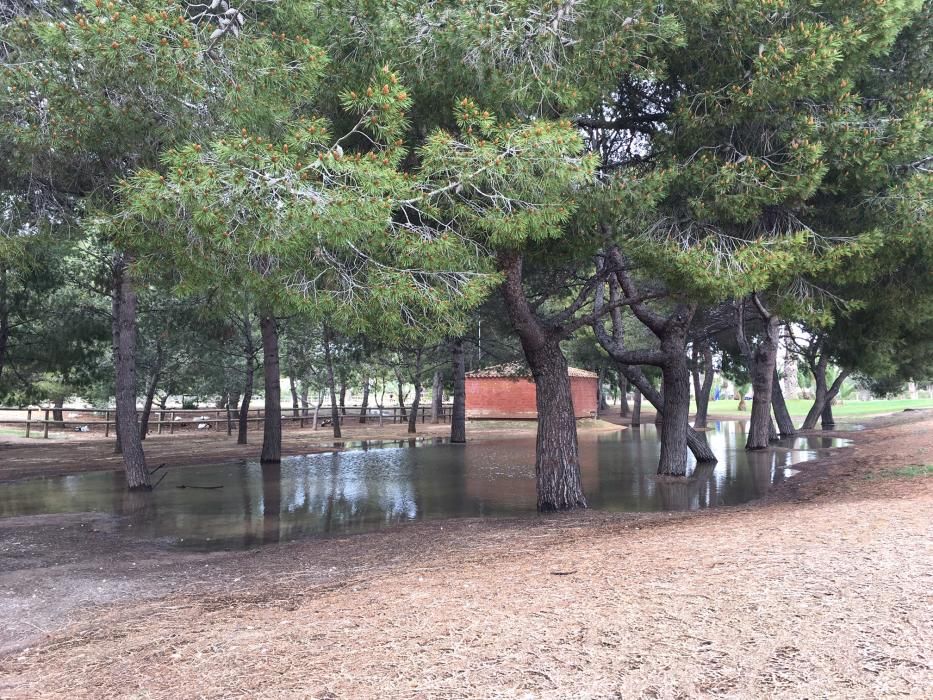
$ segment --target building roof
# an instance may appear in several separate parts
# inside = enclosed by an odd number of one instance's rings
[[[466,377],[475,378],[530,378],[532,375],[530,370],[524,363],[518,362],[513,362],[488,367],[466,373]],[[598,378],[596,373],[581,369],[572,367],[568,367],[568,376],[573,377]]]

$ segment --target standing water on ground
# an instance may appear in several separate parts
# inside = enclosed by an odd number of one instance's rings
[[[440,441],[363,444],[361,449],[286,458],[278,465],[261,465],[255,462],[170,469],[152,493],[127,493],[121,472],[97,472],[0,484],[0,517],[93,512],[114,514],[116,528],[140,538],[205,549],[246,548],[313,535],[364,532],[419,519],[530,514],[535,513],[534,437],[506,437],[455,445]],[[767,451],[745,452],[744,422],[718,422],[705,434],[720,461],[715,465],[692,466],[688,479],[658,479],[655,474],[660,447],[655,427],[580,435],[580,454],[584,489],[591,508],[609,511],[688,510],[741,503],[764,496],[772,485],[790,476],[789,465],[816,458],[823,450],[847,444],[839,438],[805,437],[780,442]]]

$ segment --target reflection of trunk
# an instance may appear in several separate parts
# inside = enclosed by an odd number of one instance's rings
[[[252,329],[250,317],[246,314],[243,320],[245,366],[245,374],[241,405],[238,416],[238,444],[247,444],[248,438],[249,409],[252,399],[255,370],[255,349],[252,338]]]
[[[451,342],[452,356],[453,390],[453,403],[451,417],[451,443],[466,443],[465,418],[465,365],[462,338],[456,338]]]
[[[500,256],[501,266],[506,275],[502,291],[511,322],[520,338],[525,357],[529,364],[535,381],[537,414],[536,474],[538,511],[563,510],[586,506],[581,480],[576,427],[567,363],[560,347],[560,339],[547,331],[529,306],[522,284],[522,258],[514,253]]]
[[[276,543],[280,541],[281,483],[281,464],[278,462],[262,463],[263,527],[263,544]]]
[[[440,422],[442,410],[443,389],[442,380],[442,374],[440,370],[436,370],[434,374],[432,388],[431,423],[436,424]]]
[[[772,407],[777,425],[777,431],[782,438],[786,438],[794,436],[796,432],[792,419],[788,411],[777,370],[775,368],[772,387]]]
[[[421,379],[422,363],[422,349],[419,348],[416,353],[416,361],[413,375],[411,378],[414,385],[414,395],[409,416],[408,427],[407,432],[412,434],[416,433],[417,427],[417,421],[421,396],[423,388]]]
[[[282,430],[280,374],[278,340],[278,332],[275,319],[270,316],[265,316],[260,320],[264,362],[265,407],[264,414],[264,435],[260,459],[260,463],[276,463],[281,460]]]
[[[370,389],[370,377],[364,377],[363,382],[359,423],[364,424],[367,422],[368,405]]]
[[[693,383],[697,409],[694,421],[694,429],[705,429],[707,425],[708,408],[714,376],[712,351],[707,344],[700,345],[695,343],[693,349]],[[703,378],[700,382],[700,355],[702,351],[702,368]]]
[[[335,374],[331,349],[331,333],[329,328],[325,326],[324,333],[324,341],[325,361],[327,368],[328,387],[330,395],[331,411],[333,434],[334,438],[341,438],[340,417],[337,400],[335,381]]]
[[[115,348],[114,354],[116,397],[116,417],[128,489],[152,489],[141,440],[136,408],[136,333],[136,295],[132,285],[129,266],[131,262],[130,257],[118,254],[114,259],[113,299]]]
[[[633,404],[631,415],[630,425],[633,427],[639,427],[641,424],[641,403],[642,395],[639,390],[635,389],[634,391]]]

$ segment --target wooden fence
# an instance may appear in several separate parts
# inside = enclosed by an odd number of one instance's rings
[[[7,426],[24,426],[26,437],[30,437],[35,430],[41,430],[43,438],[48,438],[50,427],[67,430],[87,426],[90,430],[95,426],[103,426],[105,436],[109,436],[116,423],[114,408],[60,408],[48,407],[28,408],[0,407],[0,424]],[[148,422],[148,434],[174,434],[177,428],[186,428],[192,425],[224,426],[228,431],[237,431],[239,411],[222,408],[174,409],[163,409],[154,408]],[[315,427],[331,420],[331,405],[322,406],[318,408],[281,408],[282,423],[298,424],[302,428],[316,423]],[[378,424],[406,422],[412,408],[369,406],[366,410],[366,422]],[[347,406],[338,409],[340,424],[359,423],[363,408],[359,406]],[[248,409],[246,420],[250,423],[262,423],[265,418],[265,409]],[[432,408],[429,403],[418,407],[418,421],[425,424],[431,416]],[[443,404],[439,419],[443,424],[450,421],[452,404]],[[93,414],[93,419],[70,419],[65,416],[70,413]],[[5,418],[4,413],[26,413],[26,419]],[[63,421],[54,420],[54,413],[61,411]]]

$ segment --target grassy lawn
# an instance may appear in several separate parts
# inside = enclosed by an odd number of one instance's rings
[[[868,416],[902,411],[909,408],[916,409],[924,409],[933,408],[933,399],[921,399],[919,400],[883,400],[861,401],[848,400],[841,405],[837,404],[833,406],[833,414],[835,418],[850,416]],[[711,401],[709,410],[710,414],[721,413],[735,413],[739,402],[732,399],[728,400]],[[813,402],[807,400],[791,400],[787,402],[789,411],[794,417],[805,417]],[[747,404],[750,411],[750,400]]]

